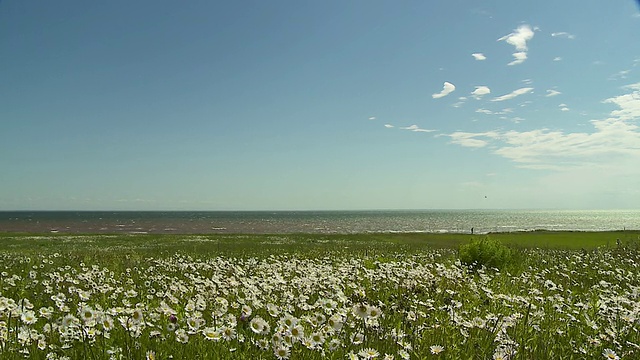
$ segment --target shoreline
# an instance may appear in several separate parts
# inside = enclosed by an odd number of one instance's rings
[[[92,228],[75,228],[71,229],[28,227],[7,229],[0,227],[0,235],[27,235],[50,236],[77,235],[105,235],[116,236],[139,235],[181,235],[185,236],[194,235],[253,235],[257,236],[266,235],[301,235],[320,236],[324,235],[331,236],[344,235],[348,236],[355,235],[428,235],[433,236],[444,235],[460,235],[483,236],[489,235],[562,233],[573,234],[633,233],[640,233],[640,229],[613,229],[593,230],[571,229],[530,229],[507,231],[459,231],[455,230],[449,231],[438,230],[432,231],[423,230],[407,231],[390,230],[382,231],[348,231],[344,232],[336,231],[277,231],[273,232],[263,231],[234,231],[226,228],[200,229],[194,229],[190,231],[181,231],[175,228],[154,229],[144,230],[112,229],[100,229],[96,231]]]
[[[138,233],[96,233],[0,232],[0,243],[6,250],[29,249],[35,250],[43,246],[48,247],[52,246],[64,249],[86,243],[97,248],[108,248],[114,244],[125,248],[141,246],[149,246],[167,249],[184,249],[184,244],[211,244],[203,246],[204,253],[220,251],[220,246],[257,252],[273,250],[274,246],[286,251],[333,251],[337,249],[364,249],[383,248],[385,252],[394,250],[441,248],[455,249],[473,239],[491,238],[514,248],[582,250],[605,248],[611,249],[620,248],[640,250],[640,230],[596,231],[540,231],[490,233],[486,234],[438,233],[300,233],[209,233],[205,234],[187,233],[142,234]]]

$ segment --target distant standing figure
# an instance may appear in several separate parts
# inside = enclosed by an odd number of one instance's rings
[[[472,227],[471,230],[471,234],[474,234],[474,227]]]

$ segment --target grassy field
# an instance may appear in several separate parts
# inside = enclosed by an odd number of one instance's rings
[[[433,234],[275,235],[122,235],[0,234],[0,358],[5,359],[347,359],[592,359],[640,358],[640,232],[539,232],[474,235]],[[511,258],[499,270],[461,264],[457,248],[473,239],[497,240],[511,248]]]
[[[223,255],[254,254],[258,255],[274,252],[291,252],[300,253],[333,250],[346,248],[353,253],[365,251],[419,251],[429,249],[454,249],[472,239],[487,238],[497,239],[504,244],[517,248],[534,248],[576,250],[591,250],[599,247],[612,248],[617,247],[617,241],[632,246],[640,241],[640,231],[588,232],[562,232],[535,231],[529,232],[494,233],[483,235],[419,233],[327,234],[290,234],[282,235],[254,234],[168,235],[132,234],[128,235],[58,234],[38,234],[0,233],[0,244],[4,250],[16,251],[23,253],[47,251],[76,251],[80,252],[109,251],[115,248],[123,251],[144,252],[151,255],[157,255],[163,252],[183,252],[223,254]]]

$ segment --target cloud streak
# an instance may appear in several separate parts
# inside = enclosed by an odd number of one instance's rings
[[[494,138],[499,136],[498,133],[492,132],[479,133],[461,132],[455,132],[447,136],[451,137],[451,143],[460,145],[464,147],[481,148],[486,146],[490,143],[486,140],[478,139],[483,137],[488,138]]]
[[[629,69],[627,70],[623,70],[616,73],[608,77],[608,80],[616,80],[627,79],[627,75],[632,71]]]
[[[509,63],[507,64],[510,66],[517,65],[523,63],[527,58],[527,52],[522,51],[524,52],[519,52],[513,53],[513,57],[516,59]]]
[[[575,35],[569,34],[571,33],[563,32],[555,32],[550,35],[553,37],[561,37],[569,39],[575,39]]]
[[[435,99],[438,99],[446,96],[455,91],[455,85],[449,82],[444,82],[443,87],[443,89],[440,93],[436,93],[431,96]]]
[[[475,60],[480,61],[486,60],[486,56],[484,54],[480,53],[472,53],[474,54],[470,54],[474,57]]]
[[[401,127],[400,129],[413,131],[414,132],[424,132],[428,133],[433,132],[436,130],[424,129],[423,129],[419,127],[416,125],[410,125],[412,126],[405,127]]]
[[[514,91],[508,94],[497,97],[491,100],[493,102],[497,102],[509,100],[521,95],[531,92],[534,89],[529,87],[527,88],[521,88]]]
[[[481,108],[480,108],[475,111],[476,113],[480,113],[488,115],[505,115],[509,114],[513,112],[513,109],[509,108],[502,109],[501,111],[492,111],[487,109]]]

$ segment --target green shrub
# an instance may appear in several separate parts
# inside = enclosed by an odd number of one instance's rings
[[[476,268],[482,267],[502,269],[511,262],[512,256],[511,249],[504,245],[498,240],[487,237],[473,239],[467,244],[461,245],[459,249],[459,258],[463,264]]]

